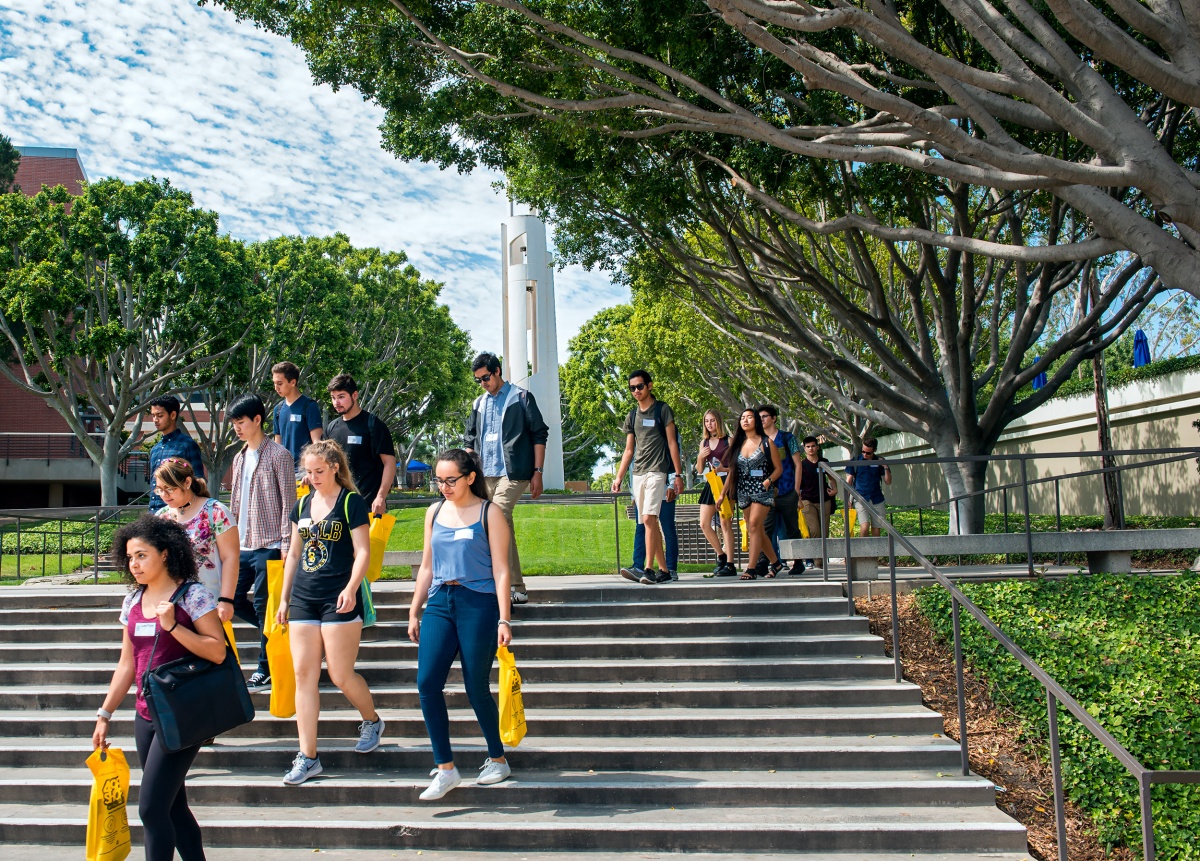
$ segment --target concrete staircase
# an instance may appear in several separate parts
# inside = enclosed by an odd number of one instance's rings
[[[720,582],[686,574],[680,583],[645,588],[607,578],[533,578],[530,604],[516,609],[515,653],[524,679],[529,736],[510,756],[514,778],[494,788],[467,785],[485,752],[456,671],[449,694],[458,765],[468,780],[438,804],[419,802],[432,762],[415,691],[416,649],[406,638],[407,585],[384,583],[375,595],[381,623],[365,633],[359,664],[388,723],[384,746],[366,757],[352,752],[358,718],[335,689],[323,694],[321,755],[326,775],[294,789],[279,781],[296,750],[293,722],[269,717],[266,695],[255,696],[259,719],[202,750],[188,780],[188,794],[214,858],[244,857],[235,848],[313,848],[375,858],[371,849],[434,849],[441,858],[474,856],[474,850],[519,850],[523,856],[574,851],[815,854],[854,853],[853,857],[1026,858],[1025,829],[996,809],[993,785],[979,777],[961,777],[957,744],[941,736],[941,718],[923,706],[916,686],[892,682],[892,664],[862,618],[847,618],[840,585],[807,582]],[[43,844],[83,845],[90,776],[85,767],[94,717],[119,652],[119,588],[88,587],[30,590],[13,586],[0,594],[0,844],[22,844],[31,858]],[[134,762],[131,695],[113,722],[112,736]],[[241,659],[249,671],[258,648],[249,628],[238,626]]]

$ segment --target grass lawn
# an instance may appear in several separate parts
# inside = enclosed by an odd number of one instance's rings
[[[55,575],[59,574],[60,557],[56,554],[22,554],[19,570],[15,553],[7,552],[0,559],[0,583],[15,584],[32,577]],[[80,566],[80,555],[70,554],[62,557],[62,574],[70,573]],[[90,565],[92,561],[92,554],[84,554],[82,558],[85,565]]]

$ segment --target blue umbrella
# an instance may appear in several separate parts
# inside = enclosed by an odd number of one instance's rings
[[[1032,387],[1035,391],[1047,385],[1048,380],[1046,372],[1041,372],[1032,380]],[[1038,362],[1040,357],[1035,356],[1033,362],[1034,365]]]
[[[1143,330],[1139,329],[1135,332],[1134,338],[1133,357],[1133,367],[1138,368],[1147,365],[1151,362],[1151,356],[1147,337]]]
[[[428,471],[430,470],[430,466],[422,462],[415,460],[409,460],[407,467],[407,472],[417,472]]]

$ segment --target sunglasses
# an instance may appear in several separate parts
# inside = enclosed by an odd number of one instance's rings
[[[492,379],[493,375],[492,373],[486,373],[481,376],[477,376],[474,378],[476,382],[482,385],[488,382]]]
[[[439,487],[446,486],[444,487],[454,488],[459,480],[465,478],[465,475],[458,475],[460,476],[445,478],[440,478],[436,477],[433,479],[437,486]]]
[[[641,391],[646,388],[646,383],[640,383],[638,384],[630,384],[629,387],[630,391],[636,392],[637,391]]]

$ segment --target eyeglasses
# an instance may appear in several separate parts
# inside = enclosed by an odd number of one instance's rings
[[[486,373],[481,376],[477,376],[474,378],[476,382],[482,385],[488,382],[492,379],[493,375],[492,373]]]
[[[767,413],[763,413],[759,415],[760,419],[764,422],[774,418],[774,417]]]
[[[629,387],[630,391],[634,392],[641,391],[646,388],[646,383],[640,383],[638,384],[630,384]]]
[[[445,478],[434,477],[434,481],[438,487],[444,487],[454,488],[459,480],[465,478],[465,475],[458,475],[460,476]]]

